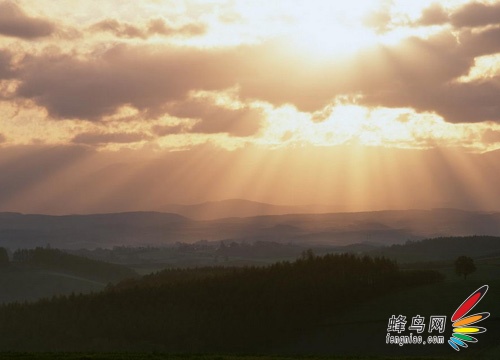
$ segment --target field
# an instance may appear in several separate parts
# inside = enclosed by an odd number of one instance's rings
[[[34,301],[43,298],[49,298],[56,295],[76,293],[88,293],[102,291],[106,285],[106,283],[96,281],[59,272],[35,269],[25,270],[12,269],[7,271],[0,271],[0,288],[3,290],[0,293],[0,303]]]

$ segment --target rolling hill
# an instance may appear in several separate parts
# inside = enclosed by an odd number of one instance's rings
[[[0,266],[0,303],[34,301],[43,298],[49,298],[62,295],[96,292],[102,290],[110,283],[116,283],[122,280],[138,276],[133,270],[124,266],[94,260],[66,253],[56,249],[37,248],[17,250],[13,255],[13,260]]]
[[[309,207],[289,206],[276,205],[239,199],[228,199],[228,200],[208,202],[197,204],[188,205],[174,204],[170,204],[160,207],[158,210],[163,212],[176,213],[195,220],[211,220],[234,217],[248,217],[274,215],[297,214],[309,213],[311,209]]]
[[[201,240],[216,241],[227,240],[244,242],[267,241],[300,244],[308,246],[337,246],[364,243],[387,245],[422,239],[449,236],[489,235],[500,236],[500,213],[475,212],[450,209],[435,209],[433,210],[415,210],[348,213],[273,215],[252,217],[235,217],[212,220],[193,220],[177,214],[150,212],[84,215],[53,216],[43,215],[26,215],[15,213],[0,213],[0,245],[12,249],[51,245],[56,248],[71,249],[123,246],[151,246],[174,244],[178,242],[192,243]]]

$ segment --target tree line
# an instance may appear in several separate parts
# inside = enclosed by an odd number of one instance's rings
[[[310,251],[294,262],[281,262],[265,267],[231,268],[207,268],[180,270],[168,270],[137,280],[123,282],[98,294],[65,296],[30,304],[11,304],[0,307],[0,350],[45,351],[136,351],[199,352],[253,352],[268,351],[276,346],[295,340],[331,317],[374,297],[403,288],[442,281],[442,275],[434,271],[401,271],[396,263],[385,258],[360,257],[348,254],[316,256]]]

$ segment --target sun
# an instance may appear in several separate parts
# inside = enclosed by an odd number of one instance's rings
[[[319,60],[341,56],[348,56],[361,50],[377,46],[392,46],[411,36],[428,36],[436,30],[432,28],[418,27],[410,25],[421,16],[423,10],[435,1],[431,0],[424,0],[417,2],[412,2],[405,0],[361,0],[339,1],[313,0],[306,1],[298,0],[287,2],[279,2],[281,18],[286,19],[285,26],[278,28],[289,43],[293,45],[297,50]],[[464,0],[447,0],[442,3],[450,7],[455,7]]]
[[[365,17],[380,5],[380,0],[353,0],[344,2],[336,1],[290,2],[290,18],[287,36],[299,49],[317,57],[332,57],[352,53],[376,43],[378,38],[376,33],[364,24]]]

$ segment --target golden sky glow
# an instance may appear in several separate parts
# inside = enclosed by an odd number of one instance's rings
[[[296,169],[296,163],[316,161],[318,148],[329,154],[342,154],[362,164],[348,171],[350,190],[325,196],[331,202],[352,192],[352,201],[341,200],[345,209],[384,208],[384,200],[388,206],[412,206],[398,194],[371,201],[365,178],[372,171],[363,149],[382,152],[376,163],[387,171],[396,171],[407,151],[445,153],[455,159],[467,159],[449,168],[468,175],[454,175],[468,187],[485,181],[481,175],[472,176],[471,157],[498,152],[500,141],[500,2],[459,0],[425,1],[388,0],[314,1],[224,0],[148,0],[135,2],[86,0],[66,2],[47,0],[0,0],[0,145],[5,165],[14,153],[42,149],[62,149],[92,153],[85,164],[71,162],[72,176],[67,167],[10,198],[4,207],[22,209],[29,197],[45,191],[47,205],[57,196],[43,187],[66,182],[73,185],[78,177],[124,159],[152,160],[174,152],[186,153],[183,169],[190,162],[194,172],[203,173],[203,160],[195,161],[201,147],[215,156],[220,152],[232,154],[226,170],[234,181],[224,181],[225,189],[196,195],[195,186],[189,188],[189,195],[177,198],[165,195],[165,203],[173,199],[180,202],[239,197],[245,170],[234,164],[261,163],[261,176],[246,193],[255,200],[288,203],[312,203],[322,197],[318,194],[299,195],[285,188],[273,199],[266,188],[277,185],[275,170],[285,161],[285,168]],[[426,180],[428,203],[446,204],[451,199],[431,200],[440,189],[431,178]],[[104,185],[84,201],[102,202]],[[316,189],[327,194],[328,177]],[[472,198],[485,202],[488,196],[476,192]],[[317,168],[318,172],[334,178],[333,171]],[[90,204],[74,207],[74,211],[95,208]],[[408,190],[392,181],[392,189]],[[117,179],[109,182],[110,188],[117,188]],[[295,185],[304,187],[304,177]],[[279,154],[266,159],[265,153]],[[145,196],[142,208],[149,207]],[[44,212],[44,204],[34,208]],[[147,170],[132,166],[139,173]],[[182,173],[179,164],[174,173]],[[151,199],[159,196],[152,190]],[[298,160],[297,149],[303,149]]]

